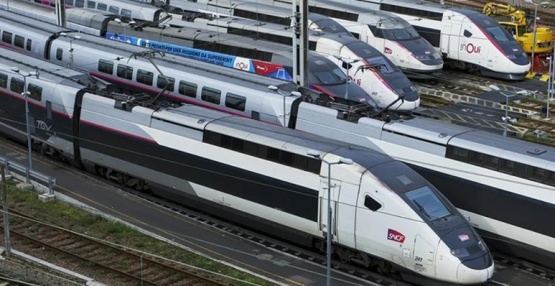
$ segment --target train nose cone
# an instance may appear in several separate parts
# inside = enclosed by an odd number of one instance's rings
[[[486,281],[492,277],[493,273],[493,263],[492,259],[490,255],[484,255],[479,257],[472,259],[462,261],[459,265],[457,271],[457,279],[459,283],[467,284],[482,283]]]

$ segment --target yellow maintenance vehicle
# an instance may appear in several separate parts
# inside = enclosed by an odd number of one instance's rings
[[[493,2],[488,2],[483,8],[483,13],[494,18],[502,26],[513,35],[518,43],[529,56],[532,63],[531,68],[531,72],[547,72],[544,67],[548,68],[546,58],[550,56],[553,52],[553,35],[551,29],[548,27],[536,25],[536,45],[534,51],[534,58],[532,58],[532,54],[534,38],[533,30],[534,20],[530,21],[527,17],[526,12],[513,6],[505,4],[500,4]]]

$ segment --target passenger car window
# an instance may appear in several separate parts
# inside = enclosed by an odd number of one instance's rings
[[[205,101],[213,103],[218,104],[220,103],[221,91],[216,89],[205,87],[203,87],[202,90],[201,99]]]
[[[107,11],[107,5],[102,3],[98,3],[97,8],[97,10],[103,11]]]

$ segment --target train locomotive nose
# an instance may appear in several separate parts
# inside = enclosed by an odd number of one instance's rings
[[[473,259],[463,260],[459,265],[457,269],[457,279],[459,283],[464,284],[473,284],[482,283],[486,281],[492,277],[494,269],[494,264],[492,258],[488,253],[479,257]]]

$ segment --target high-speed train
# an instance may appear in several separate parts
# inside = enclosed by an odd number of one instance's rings
[[[415,107],[420,100],[415,87],[401,70],[379,51],[367,44],[349,35],[333,34],[317,31],[309,31],[308,49],[326,56],[345,71],[350,79],[367,91],[380,107],[384,107],[401,98],[407,105],[412,102]],[[172,25],[187,27],[191,27],[191,22],[196,27],[218,32],[251,37],[257,39],[289,45],[293,43],[292,34],[287,26],[263,22],[242,18],[214,18],[204,14],[208,18],[192,17],[182,21],[171,20]]]
[[[478,231],[490,246],[500,251],[555,269],[555,231],[550,220],[545,218],[555,217],[555,148],[540,145],[522,140],[471,128],[447,123],[437,120],[418,117],[408,120],[396,120],[389,123],[369,118],[363,114],[346,118],[343,112],[330,109],[324,109],[316,105],[301,103],[298,114],[294,114],[297,129],[324,136],[330,136],[349,143],[363,146],[378,150],[406,163],[435,185],[463,214]]]
[[[168,10],[154,7],[148,3],[142,3],[130,0],[120,0],[116,1],[106,0],[65,0],[65,4],[67,8],[74,7],[91,9],[116,15],[147,21],[162,21],[178,15],[183,12],[178,9],[174,9],[171,13]],[[27,2],[44,6],[55,7],[56,3],[56,0],[43,0],[39,1],[35,0],[21,0],[21,2]],[[19,1],[2,0],[8,5]]]
[[[541,157],[550,156],[554,151],[545,152],[538,155],[532,154],[529,150],[542,149],[533,144],[477,131],[461,130],[455,125],[431,119],[418,118],[409,120],[396,120],[389,123],[369,118],[370,114],[361,114],[359,118],[349,116],[353,110],[364,110],[364,103],[345,105],[335,103],[328,105],[338,110],[314,104],[320,102],[319,98],[304,99],[264,92],[246,84],[239,91],[226,93],[235,82],[231,78],[226,82],[214,80],[218,76],[225,78],[226,74],[206,73],[196,69],[195,75],[187,75],[187,68],[182,67],[174,82],[180,88],[171,87],[193,96],[190,101],[251,118],[281,124],[285,113],[288,126],[304,131],[338,139],[346,142],[379,150],[410,164],[428,179],[441,185],[440,190],[461,209],[478,230],[490,235],[493,240],[506,244],[499,250],[513,252],[525,258],[551,266],[555,265],[555,234],[545,218],[555,215],[552,186],[519,177],[524,170],[535,170],[529,166],[548,166]],[[21,37],[24,41],[10,41],[10,47],[25,51],[28,46],[18,47],[17,43],[28,43],[29,49],[35,51],[34,55],[45,57],[67,65],[70,56],[62,51],[68,51],[71,43],[67,37],[57,37],[59,32],[29,32],[33,20],[26,18],[26,26],[18,25],[15,19],[2,24],[2,28],[10,28],[9,22],[17,26],[12,35]],[[447,150],[451,150],[448,139],[452,137],[464,137],[466,133],[479,135],[483,140],[468,143],[468,149],[478,153],[481,149],[493,150],[487,155],[511,159],[518,172],[513,175],[504,172],[498,167],[494,170],[473,164],[456,161],[447,157]],[[85,46],[75,46],[80,40],[74,40],[75,51],[82,50],[80,67],[93,67],[89,71],[92,75],[107,79],[114,77],[121,79],[117,83],[146,90],[145,85],[118,77],[115,70],[126,71],[128,66],[126,56],[116,61],[121,56],[105,53],[105,58],[95,59],[96,51]],[[211,93],[204,92],[201,99],[200,91],[224,90],[219,105],[205,100],[213,97]],[[466,201],[466,189],[479,199]],[[542,180],[549,183],[553,169],[549,169]],[[133,68],[131,77],[136,80],[141,69]],[[235,106],[246,106],[242,113]],[[466,188],[451,189],[464,183]],[[198,75],[208,77],[209,81],[203,81]],[[105,73],[106,68],[112,70],[111,76]],[[150,71],[159,75],[156,70],[148,66]],[[49,26],[41,23],[42,30]],[[135,59],[129,58],[130,63],[135,63]],[[5,42],[0,42],[4,47],[9,45]],[[63,61],[55,59],[58,54]],[[503,142],[517,147],[505,146]],[[527,216],[518,216],[521,211]],[[135,47],[137,52],[145,50]],[[250,79],[258,76],[249,74]],[[281,106],[286,99],[286,107]],[[51,52],[46,53],[45,46]],[[532,192],[526,191],[532,186]],[[194,79],[194,86],[189,84]],[[513,210],[507,211],[509,205]]]
[[[66,11],[67,27],[83,32],[121,41],[169,53],[262,75],[287,80],[292,80],[292,56],[291,47],[227,34],[190,28],[166,28],[162,31],[157,28],[144,27],[139,29],[135,29],[124,22],[117,22],[114,15],[106,15],[79,8],[73,8]],[[309,52],[308,65],[308,88],[316,90],[327,94],[331,97],[347,97],[351,99],[368,98],[368,94],[353,82],[347,82],[347,77],[338,67],[325,57],[314,52]],[[56,19],[51,8],[45,7],[38,7],[25,3],[16,3],[10,4],[10,11],[32,18],[54,23]],[[415,103],[398,101],[392,108],[398,111],[412,110],[419,105],[419,101]]]
[[[439,4],[425,1],[391,0],[331,0],[338,3],[349,3],[360,7],[392,12],[402,17],[407,21],[444,56],[446,66],[459,68],[474,72],[478,72],[485,76],[509,80],[523,80],[530,69],[530,61],[525,53],[512,36],[493,19],[478,11],[466,9],[444,7]]]
[[[3,35],[12,35],[13,40],[6,36],[0,45],[48,60],[53,63],[82,70],[97,78],[107,81],[123,88],[167,98],[177,102],[187,102],[236,115],[253,118],[275,124],[287,125],[288,115],[284,113],[298,96],[294,95],[298,88],[292,82],[261,76],[181,57],[166,55],[162,58],[152,50],[72,31],[68,29],[5,11],[0,11],[0,29]],[[372,100],[364,92],[361,102],[373,104]],[[225,85],[214,79],[219,77],[225,80]],[[22,46],[20,39],[25,39]]]
[[[309,48],[328,57],[332,62],[341,67],[348,77],[365,91],[379,107],[383,108],[392,105],[399,110],[412,110],[420,105],[420,99],[415,87],[405,75],[389,60],[374,48],[365,43],[348,36],[319,33],[313,34]],[[285,31],[279,31],[271,29],[283,29],[281,25],[262,27],[245,27],[250,23],[241,23],[237,21],[253,21],[245,19],[234,19],[230,25],[235,27],[219,28],[213,25],[218,21],[211,21],[207,24],[201,22],[202,18],[196,18],[192,21],[184,21],[177,19],[172,19],[169,23],[174,26],[188,27],[193,23],[199,28],[245,36],[251,36],[253,30],[265,40],[291,45],[292,41],[290,34]],[[220,26],[226,22],[219,22]]]
[[[65,77],[45,79],[40,76],[27,78],[29,89],[33,88],[32,105],[33,139],[40,148],[76,164],[93,173],[118,182],[125,186],[153,192],[159,195],[226,218],[231,221],[280,237],[297,244],[324,249],[326,233],[333,232],[333,252],[345,260],[372,267],[385,261],[391,265],[390,269],[413,281],[426,285],[469,284],[486,282],[492,275],[494,268],[493,260],[487,247],[461,214],[436,188],[407,166],[379,152],[306,133],[190,105],[169,106],[140,97],[126,97],[94,94],[84,86],[64,85]],[[0,132],[9,136],[15,132],[21,142],[25,142],[24,98],[21,94],[23,80],[20,74],[9,71],[14,66],[22,70],[31,70],[23,55],[3,50],[0,59]],[[332,226],[327,224],[327,183],[329,179],[334,185],[331,198],[333,211]],[[341,160],[347,164],[334,164],[329,175],[326,163]]]
[[[386,56],[409,76],[436,72],[442,69],[443,65],[441,54],[435,51],[434,47],[419,35],[410,24],[403,19],[393,14],[380,11],[374,11],[346,4],[338,6],[336,2],[316,1],[310,1],[308,21],[309,29],[319,30],[328,33],[335,33],[350,32],[353,36],[375,48]],[[199,0],[186,5],[191,11],[195,6],[200,8],[196,10],[205,10],[223,15],[227,14],[231,17],[241,17],[266,22],[276,23],[291,26],[291,4],[279,1],[261,1],[255,0],[251,2],[222,0],[216,1]],[[260,4],[268,2],[276,6]],[[333,17],[333,20],[326,17],[325,16]]]

